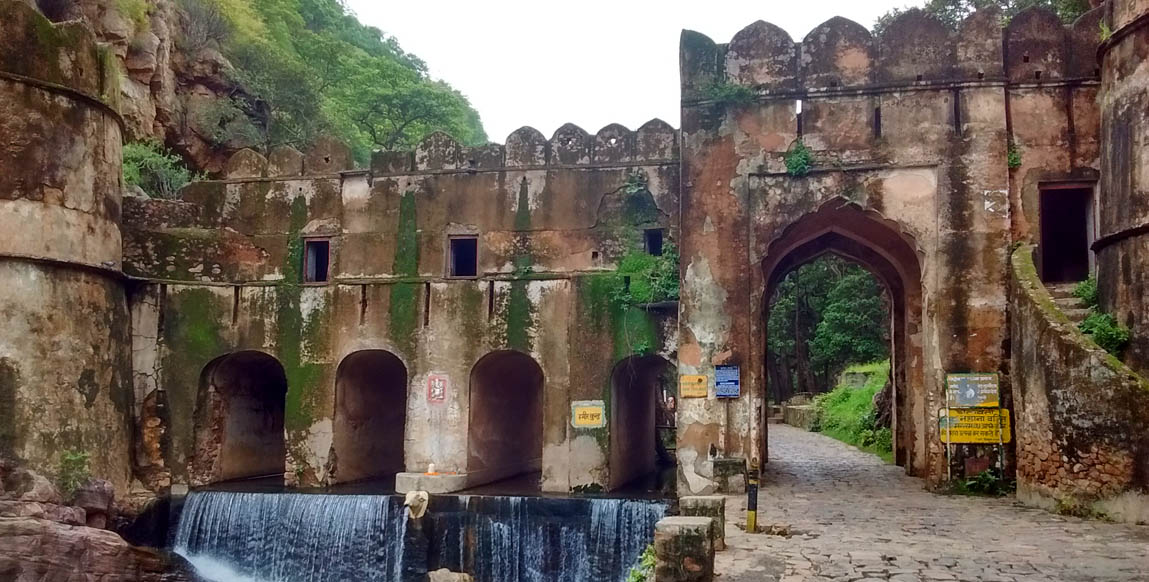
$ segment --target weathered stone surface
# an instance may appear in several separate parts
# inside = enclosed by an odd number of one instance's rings
[[[82,509],[86,512],[87,526],[101,529],[107,527],[108,521],[113,509],[113,505],[115,497],[115,490],[110,482],[100,479],[93,479],[76,490],[73,496],[72,505]]]
[[[57,487],[45,476],[25,467],[12,467],[0,475],[3,481],[4,496],[18,501],[55,504],[63,503],[63,498]]]
[[[695,517],[710,517],[713,521],[711,532],[713,536],[713,543],[715,551],[721,551],[725,549],[725,519],[726,497],[719,495],[713,496],[685,496],[680,498],[679,503],[681,515]]]
[[[668,517],[658,522],[655,529],[654,546],[656,559],[654,571],[654,582],[708,582],[714,580],[714,569],[713,520],[708,517]]]
[[[189,582],[194,579],[183,563],[156,551],[131,546],[116,534],[109,531],[79,526],[64,525],[40,519],[0,517],[0,579],[15,582],[45,582],[59,580],[121,580],[137,582]]]
[[[452,572],[446,569],[441,569],[431,572],[429,572],[427,576],[427,582],[471,582],[472,578],[469,574]]]

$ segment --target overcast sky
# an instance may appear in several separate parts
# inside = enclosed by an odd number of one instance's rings
[[[691,0],[581,0],[404,1],[346,0],[362,21],[396,37],[403,48],[426,61],[432,76],[445,80],[466,95],[480,114],[490,140],[501,144],[509,133],[528,124],[549,137],[562,123],[573,122],[592,134],[613,121],[634,129],[655,116],[679,126],[678,45],[681,29],[696,30],[723,44],[739,30],[759,18],[781,26],[797,41],[823,21],[840,14],[870,28],[875,18],[895,6],[920,5],[921,0]]]

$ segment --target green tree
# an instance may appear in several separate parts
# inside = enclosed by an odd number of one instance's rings
[[[1090,9],[1089,0],[927,0],[921,9],[934,15],[952,30],[957,30],[963,20],[977,10],[994,7],[999,9],[1006,22],[1021,11],[1033,6],[1044,6],[1054,11],[1064,22],[1069,23]],[[894,18],[910,9],[904,8],[894,8],[878,18],[873,27],[875,33],[880,33]]]

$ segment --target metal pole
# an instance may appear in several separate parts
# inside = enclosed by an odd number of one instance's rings
[[[945,432],[946,461],[947,463],[947,485],[952,486],[951,433],[951,427],[952,419],[950,415],[950,389],[949,385],[950,379],[947,373],[945,384],[946,403]]]
[[[759,471],[757,459],[753,459],[751,464],[747,482],[747,491],[748,497],[747,502],[746,533],[757,533],[758,529],[757,524],[757,502],[759,483]]]

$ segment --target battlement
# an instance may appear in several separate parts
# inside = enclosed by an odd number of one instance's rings
[[[1004,29],[997,10],[982,10],[968,17],[955,32],[935,17],[919,9],[911,9],[898,16],[876,36],[860,24],[838,16],[819,25],[798,43],[777,26],[760,20],[737,32],[728,44],[719,44],[695,31],[683,31],[680,44],[680,60],[683,100],[707,100],[710,87],[720,83],[754,87],[760,94],[793,93],[822,90],[902,87],[942,83],[988,81],[1016,83],[1039,83],[1099,77],[1096,57],[1103,7],[1092,10],[1067,27],[1049,9],[1034,7],[1017,14]]]
[[[90,29],[80,21],[54,24],[30,6],[18,0],[0,0],[0,14],[4,15],[0,22],[0,72],[75,91],[108,103],[114,103],[118,95],[118,73],[99,45]]]

